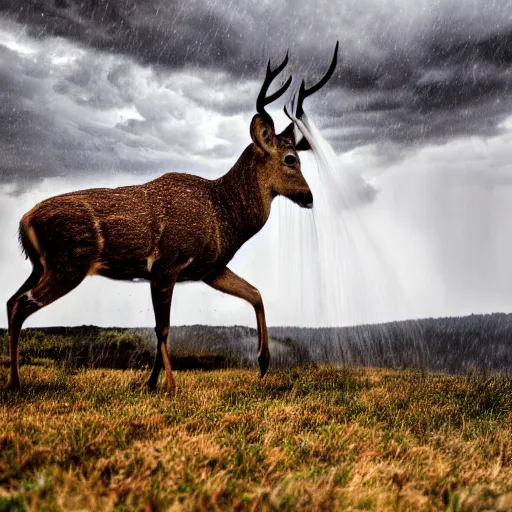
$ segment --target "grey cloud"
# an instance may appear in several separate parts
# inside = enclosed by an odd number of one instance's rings
[[[322,130],[339,152],[363,145],[375,145],[385,163],[388,144],[398,145],[391,154],[399,155],[424,144],[446,142],[455,137],[469,135],[492,136],[500,131],[500,123],[512,113],[510,94],[512,78],[512,0],[474,0],[470,6],[455,0],[431,0],[427,2],[348,0],[341,5],[336,2],[240,2],[235,5],[219,1],[155,2],[131,0],[32,0],[22,3],[4,0],[0,4],[0,13],[22,25],[43,46],[55,35],[75,42],[83,51],[66,73],[51,83],[56,96],[83,108],[79,131],[88,137],[75,164],[77,168],[119,165],[112,147],[145,147],[152,151],[173,151],[184,157],[191,154],[214,158],[234,158],[242,138],[238,129],[218,128],[217,142],[203,148],[197,130],[186,123],[190,103],[226,117],[248,116],[254,111],[254,102],[266,58],[279,59],[290,48],[294,88],[303,76],[309,84],[326,70],[335,39],[340,39],[340,59],[337,71],[325,90],[308,100],[306,109],[319,117]],[[80,136],[66,125],[68,110],[60,112],[55,121],[51,108],[33,108],[9,125],[12,133],[29,123],[27,135],[35,146],[48,147],[48,133],[40,135],[39,125],[70,138],[69,147],[80,147]],[[3,115],[8,115],[10,103],[16,104],[22,91],[49,80],[47,63],[43,58],[20,74],[16,64],[2,62],[3,71],[23,85],[10,87]],[[86,110],[119,109],[132,106],[143,119],[122,120],[101,135],[95,134]],[[161,86],[153,98],[140,99],[140,69],[146,69]],[[30,170],[32,175],[49,175],[42,165],[66,172],[58,154]],[[23,158],[19,155],[3,167],[5,176],[21,165]],[[143,149],[129,167],[143,168]],[[74,161],[70,151],[63,160],[68,167]],[[135,73],[132,58],[142,67]],[[198,80],[185,80],[187,74]]]
[[[95,51],[84,49],[78,50],[67,42],[64,47],[57,41],[47,40],[38,44],[36,52],[11,50],[0,44],[0,184],[17,182],[16,192],[43,178],[79,174],[128,172],[143,174],[173,170],[216,173],[219,165],[229,166],[225,159],[234,158],[248,138],[248,129],[240,131],[241,119],[233,121],[228,118],[225,123],[236,126],[225,140],[226,124],[206,126],[211,115],[216,119],[223,117],[199,103],[199,95],[211,96],[211,102],[224,112],[238,110],[230,105],[232,89],[252,89],[252,84],[230,84],[212,80],[212,73],[190,75],[183,72],[166,73],[138,65],[126,57],[104,54],[100,59]]]
[[[239,8],[226,9],[222,3],[194,1],[186,2],[156,2],[127,0],[111,1],[55,0],[37,1],[31,0],[21,5],[17,2],[4,1],[0,8],[18,21],[29,25],[31,35],[38,37],[54,35],[70,38],[104,51],[124,53],[135,56],[142,61],[172,67],[181,67],[188,63],[214,67],[221,62],[231,62],[233,67],[239,69],[242,55],[239,40],[253,32],[250,14]],[[242,67],[255,69],[252,59],[246,59]]]

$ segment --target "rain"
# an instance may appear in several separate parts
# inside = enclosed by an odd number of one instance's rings
[[[0,0],[0,300],[4,313],[0,315],[0,510],[379,510],[512,510],[512,0]]]

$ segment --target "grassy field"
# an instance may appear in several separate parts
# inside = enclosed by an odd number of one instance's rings
[[[253,369],[177,372],[178,391],[175,397],[139,391],[148,373],[134,370],[65,369],[46,359],[22,367],[23,390],[19,393],[0,390],[0,510],[454,510],[512,510],[512,379],[470,378],[376,369],[336,369],[327,367],[273,370],[262,381]],[[7,367],[0,367],[0,381],[6,382]]]

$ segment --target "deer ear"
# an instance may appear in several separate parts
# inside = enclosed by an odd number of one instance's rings
[[[295,124],[291,123],[277,136],[280,137],[287,138],[291,139],[295,144],[295,142],[294,125]]]
[[[258,114],[253,117],[251,122],[250,129],[251,138],[255,144],[267,153],[271,153],[275,146],[275,138],[276,136],[273,123],[267,121],[261,116]]]
[[[305,137],[304,137],[296,144],[295,149],[298,151],[305,151],[310,150],[312,149],[309,143]]]

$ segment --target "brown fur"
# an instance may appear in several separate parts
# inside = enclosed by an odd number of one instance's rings
[[[257,114],[250,123],[252,141],[229,172],[215,181],[180,173],[168,173],[146,184],[112,189],[91,189],[57,196],[41,202],[23,216],[20,225],[20,243],[34,267],[32,274],[7,304],[9,326],[11,363],[10,386],[16,388],[20,385],[18,367],[18,342],[23,323],[28,316],[61,297],[80,284],[87,275],[96,274],[115,279],[130,280],[142,278],[150,281],[155,316],[158,347],[154,368],[148,383],[149,388],[155,388],[161,367],[165,367],[168,391],[174,388],[170,359],[166,348],[172,292],[176,281],[202,281],[219,290],[244,299],[253,305],[257,316],[259,335],[259,360],[262,377],[267,370],[269,363],[268,340],[263,304],[258,291],[226,267],[240,247],[263,227],[269,216],[273,197],[284,195],[302,206],[311,207],[313,198],[301,171],[291,127],[276,136],[272,122]]]

